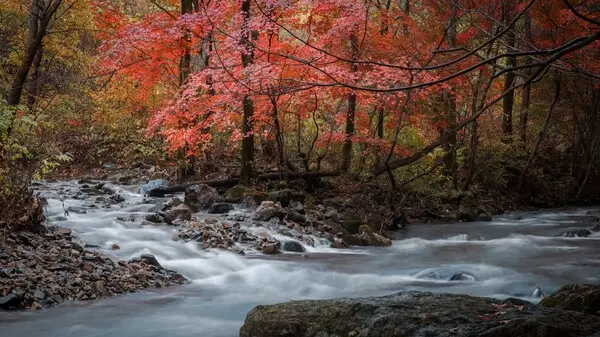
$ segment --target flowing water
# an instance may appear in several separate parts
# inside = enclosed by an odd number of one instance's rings
[[[148,337],[153,336],[236,337],[248,311],[256,305],[303,299],[321,299],[346,296],[352,297],[382,295],[405,290],[416,290],[460,293],[501,298],[517,297],[536,302],[539,290],[547,294],[568,283],[600,283],[600,232],[585,238],[568,238],[555,236],[566,230],[593,226],[585,215],[586,209],[516,214],[498,217],[487,223],[430,224],[414,225],[398,235],[392,247],[334,250],[318,243],[315,247],[306,247],[307,253],[286,253],[277,256],[251,255],[245,257],[226,252],[201,250],[196,243],[184,243],[173,239],[175,227],[143,226],[137,221],[132,222],[117,220],[134,215],[142,218],[155,203],[136,193],[136,186],[116,186],[127,201],[109,209],[88,209],[86,214],[71,213],[67,220],[56,224],[72,228],[78,238],[119,259],[127,259],[145,253],[153,254],[164,267],[178,271],[194,282],[190,285],[150,291],[89,302],[64,304],[42,312],[3,313],[0,317],[0,330],[4,336],[84,337],[111,336]],[[51,220],[63,214],[63,207],[84,206],[90,202],[64,197],[79,187],[73,182],[59,182],[40,186],[42,193],[49,201],[47,212]],[[243,214],[244,209],[236,209],[229,216]],[[109,249],[116,242],[122,249],[114,251]]]

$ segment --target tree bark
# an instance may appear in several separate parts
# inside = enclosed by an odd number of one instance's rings
[[[33,72],[30,80],[28,93],[27,96],[27,105],[28,109],[32,109],[40,92],[40,71],[41,63],[43,56],[43,41],[38,47],[32,66],[33,68]]]
[[[253,126],[254,105],[252,100],[249,96],[245,96],[242,101],[243,105],[242,135],[241,154],[241,162],[240,183],[244,185],[248,185],[252,184],[253,176],[254,143]],[[254,53],[251,41],[251,31],[249,26],[250,20],[250,0],[243,0],[241,9],[243,19],[241,39],[240,43],[244,48],[241,57],[243,67],[248,67],[253,61],[254,57]]]
[[[530,100],[531,88],[530,84],[526,84],[523,88],[521,110],[519,124],[519,137],[522,142],[526,142],[527,138],[527,129],[528,117],[530,105]],[[531,42],[532,38],[531,31],[531,17],[528,11],[527,13],[524,14],[524,33],[526,42]],[[527,67],[525,70],[525,78],[530,77],[532,72],[531,68]],[[532,61],[530,57],[525,57],[525,65],[527,66],[531,65]]]
[[[512,119],[513,115],[514,95],[514,89],[511,89],[517,74],[513,71],[507,71],[504,77],[504,91],[508,90],[507,94],[503,97],[503,103],[502,126],[503,136],[507,138],[511,137],[513,133]],[[506,36],[507,52],[514,52],[516,39],[514,29],[512,28],[507,31]],[[508,14],[508,5],[509,1],[504,0],[503,5],[505,25],[511,21],[511,15]],[[515,68],[517,61],[516,56],[507,57],[507,68]]]
[[[345,138],[342,153],[342,161],[340,170],[345,173],[349,172],[352,156],[352,138],[355,132],[355,126],[354,124],[356,108],[356,92],[351,92],[348,97],[348,107],[346,112],[345,133]],[[358,60],[358,36],[353,32],[350,36],[350,43],[352,58],[352,60]],[[351,72],[357,72],[357,67],[356,63],[351,63]]]
[[[61,4],[62,0],[50,0],[46,5],[40,0],[31,0],[29,23],[29,31],[26,51],[12,84],[10,93],[7,99],[8,105],[14,106],[19,104],[21,99],[24,87],[38,51],[46,34],[49,23]]]
[[[452,181],[456,186],[456,145],[457,141],[456,130],[456,98],[449,90],[445,90],[443,94],[444,108],[444,115],[446,123],[446,129],[443,131],[448,134],[447,139],[443,146],[445,153],[443,160],[447,176],[452,176]],[[452,5],[452,13],[447,31],[447,47],[451,49],[455,48],[457,44],[457,10],[456,6]]]

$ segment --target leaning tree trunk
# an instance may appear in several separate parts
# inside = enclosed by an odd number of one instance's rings
[[[254,141],[253,128],[253,121],[254,107],[252,99],[248,96],[245,96],[242,101],[243,105],[242,135],[241,154],[241,162],[240,183],[244,185],[251,185],[253,178]],[[242,12],[243,22],[241,30],[241,40],[240,42],[243,47],[241,58],[243,67],[247,67],[253,62],[254,54],[252,44],[250,40],[251,36],[251,30],[249,26],[250,22],[250,0],[244,0],[242,3]]]
[[[8,105],[19,105],[24,87],[38,51],[41,47],[43,40],[46,35],[49,23],[61,4],[62,0],[53,0],[45,4],[40,0],[32,0],[31,4],[28,33],[27,46],[24,56],[13,81],[10,93],[7,99]]]

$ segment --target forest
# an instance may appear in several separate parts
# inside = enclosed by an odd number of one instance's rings
[[[29,201],[29,183],[58,171],[76,176],[95,168],[159,165],[174,183],[210,177],[234,178],[244,185],[252,185],[263,173],[278,178],[329,175],[340,175],[334,186],[366,194],[389,206],[385,216],[396,217],[420,203],[428,216],[439,216],[439,205],[482,205],[484,199],[499,208],[488,210],[492,213],[528,206],[541,207],[597,202],[600,108],[600,3],[596,1],[550,0],[443,1],[389,0],[347,1],[326,0],[270,1],[164,0],[140,1],[132,0],[1,0],[0,5],[0,93],[0,177],[3,209]],[[8,212],[2,222],[6,224],[21,216]]]
[[[100,336],[261,337],[352,336],[356,337],[413,336],[501,337],[506,336],[600,336],[600,261],[598,255],[600,227],[600,0],[0,0],[0,331],[17,336]]]

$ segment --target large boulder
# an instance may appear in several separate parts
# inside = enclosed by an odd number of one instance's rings
[[[282,219],[285,215],[285,211],[280,204],[277,204],[272,201],[263,201],[260,205],[255,212],[253,216],[253,220],[258,221],[267,221],[275,217],[278,217]]]
[[[564,286],[555,293],[548,297],[543,298],[540,302],[539,305],[543,307],[548,307],[559,308],[565,310],[571,310],[593,315],[600,316],[600,285],[580,284],[574,285]]]
[[[415,337],[419,336],[486,337],[524,337],[528,336],[545,337],[573,337],[596,336],[600,328],[600,320],[595,316],[582,313],[551,308],[538,307],[528,302],[512,299],[502,301],[495,299],[452,294],[438,294],[423,292],[405,292],[381,297],[294,301],[275,305],[259,306],[250,311],[240,331],[240,337],[264,337],[269,336],[292,337],[371,337],[392,336]]]
[[[221,201],[221,197],[217,191],[217,190],[205,184],[199,184],[188,187],[185,192],[184,201],[192,210],[197,211],[206,208],[210,207],[213,203]]]
[[[189,207],[185,204],[181,204],[164,212],[164,217],[166,222],[170,223],[176,220],[191,220],[192,215],[192,211],[190,207]]]

